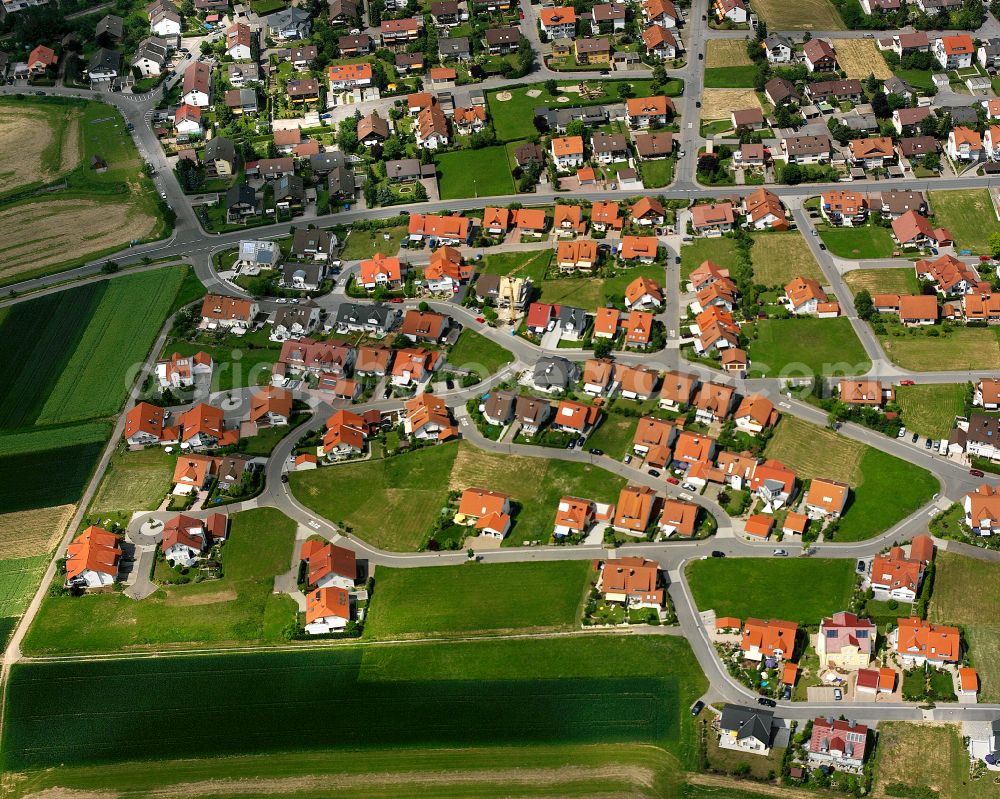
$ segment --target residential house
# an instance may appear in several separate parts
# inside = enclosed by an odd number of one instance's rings
[[[674,109],[672,101],[668,97],[660,95],[646,98],[627,98],[626,103],[626,121],[631,129],[641,129],[665,125],[673,115]]]
[[[793,43],[786,37],[780,34],[771,33],[764,40],[761,45],[765,53],[767,61],[772,64],[782,64],[791,62],[794,50]]]
[[[616,531],[630,535],[642,537],[646,535],[652,521],[654,509],[657,502],[657,496],[654,490],[646,486],[635,486],[629,485],[622,489],[620,493],[613,522],[613,527]]]
[[[384,144],[390,135],[390,129],[388,120],[381,118],[376,110],[358,120],[357,133],[359,142],[366,147],[371,147]]]
[[[812,518],[839,519],[845,510],[850,493],[850,487],[845,483],[825,478],[813,478],[805,498],[805,509]]]
[[[570,136],[568,137],[554,137],[551,141],[550,146],[551,152],[557,171],[566,172],[583,166],[584,160],[584,146],[582,136]]]
[[[790,313],[797,315],[816,315],[821,304],[828,303],[828,296],[816,280],[799,276],[795,278],[784,287],[784,294],[787,299],[786,306]]]
[[[773,713],[762,708],[725,704],[719,722],[719,744],[721,748],[768,756],[771,750],[773,719]]]
[[[798,94],[794,84],[786,79],[779,77],[775,77],[766,82],[764,88],[764,93],[766,98],[773,106],[777,107],[786,103],[798,100]]]
[[[864,96],[861,82],[857,78],[840,80],[818,81],[807,84],[806,89],[807,94],[813,102],[828,102],[837,103],[844,102],[859,103]]]
[[[211,103],[211,70],[208,65],[197,60],[185,70],[183,78],[181,100],[185,104],[201,108],[208,107]]]
[[[736,395],[735,387],[711,382],[705,382],[700,385],[694,404],[696,409],[696,419],[701,422],[707,424],[724,421],[730,414]]]
[[[616,371],[616,378],[621,396],[626,399],[641,401],[651,399],[656,391],[659,380],[659,372],[654,369],[642,366],[620,366]]]
[[[830,162],[833,150],[832,140],[826,133],[816,135],[793,135],[782,138],[780,145],[782,153],[788,163],[805,164],[824,164]]]
[[[796,474],[779,461],[775,460],[766,460],[754,467],[750,480],[749,487],[751,491],[773,510],[787,506],[796,493]]]
[[[487,51],[490,55],[505,55],[517,50],[520,44],[521,38],[520,30],[516,27],[500,27],[487,29],[484,34]]]
[[[628,138],[622,134],[609,134],[598,132],[591,135],[591,145],[592,160],[602,164],[608,164],[629,160]]]
[[[954,256],[945,254],[932,261],[922,259],[915,262],[915,272],[918,279],[932,281],[935,285],[937,293],[946,297],[961,296],[972,292],[980,281],[979,276],[974,268]]]
[[[638,133],[633,136],[633,143],[638,157],[642,160],[650,160],[666,158],[673,154],[675,142],[672,132],[658,132],[656,133]],[[592,221],[593,219],[593,207],[592,209]]]
[[[366,62],[332,65],[327,68],[327,74],[329,90],[334,93],[368,87],[373,85],[373,73],[371,64]]]
[[[586,229],[586,221],[583,216],[583,210],[580,205],[559,204],[554,205],[552,228],[558,236],[571,236],[582,235]],[[519,224],[522,216],[519,211],[517,217]],[[542,230],[533,232],[544,232],[544,221]]]
[[[469,135],[480,132],[486,127],[486,111],[484,107],[480,106],[474,106],[469,108],[459,107],[455,109],[452,118],[452,122],[455,127],[457,133],[461,135]]]
[[[434,312],[411,309],[404,314],[400,332],[413,342],[424,341],[430,343],[436,343],[441,341],[447,332],[451,321],[448,316]]]
[[[137,71],[141,77],[145,78],[158,76],[164,72],[169,59],[169,47],[165,39],[159,37],[151,36],[142,40],[136,47],[131,63],[132,71]]]
[[[663,294],[661,289],[655,281],[645,277],[639,277],[634,280],[626,287],[624,296],[626,308],[630,310],[637,309],[643,310],[658,309],[663,305]]]
[[[671,499],[664,500],[658,525],[662,534],[668,537],[675,535],[684,538],[693,538],[697,530],[697,523],[699,512],[699,506],[692,503]]]
[[[831,72],[837,69],[837,61],[835,51],[826,40],[814,38],[803,44],[803,62],[809,72]]]
[[[663,607],[665,599],[664,581],[661,575],[658,563],[639,557],[625,557],[605,561],[598,580],[597,589],[606,601],[624,603],[627,607],[659,609]]]
[[[970,128],[962,126],[956,126],[949,133],[946,148],[946,153],[954,161],[974,162],[979,161],[983,155],[983,143],[981,135],[976,131]]]
[[[568,400],[562,400],[557,407],[552,422],[552,430],[584,436],[590,433],[600,417],[600,411],[599,407]]]
[[[195,384],[196,378],[200,375],[210,377],[214,367],[212,356],[205,352],[199,352],[191,356],[183,356],[178,353],[173,353],[168,359],[159,361],[155,364],[155,373],[160,388],[169,389],[189,388]]]
[[[378,337],[384,336],[396,325],[400,316],[399,312],[390,306],[383,304],[366,304],[343,303],[338,308],[336,323],[337,329],[342,332],[365,332]]]
[[[342,631],[346,629],[352,617],[352,601],[351,596],[347,590],[337,587],[318,588],[308,593],[306,597],[306,623],[304,628],[305,632],[311,635],[328,634]]]
[[[409,217],[408,233],[410,240],[418,242],[426,238],[436,239],[439,245],[459,246],[471,242],[472,225],[470,219],[455,214],[447,216],[411,213]]]
[[[591,500],[568,496],[564,496],[559,500],[555,518],[553,535],[559,540],[567,536],[581,536],[586,535],[597,521],[599,513],[603,519],[609,518],[613,513],[613,506],[599,505]]]
[[[850,158],[852,163],[865,169],[881,169],[895,162],[895,154],[894,143],[890,137],[867,137],[869,138],[856,139],[849,142]]]
[[[225,30],[225,53],[235,61],[247,61],[251,59],[252,53],[253,32],[249,26],[243,23],[236,23]]]
[[[1000,378],[983,378],[976,382],[973,399],[973,404],[987,411],[995,411],[1000,410]]]
[[[350,592],[355,586],[358,575],[356,555],[352,550],[329,543],[309,539],[303,543],[300,552],[300,557],[307,565],[306,580],[308,586],[316,588],[336,587]]]
[[[67,546],[65,560],[66,586],[88,589],[111,586],[117,580],[121,557],[123,553],[118,536],[113,533],[95,525],[90,525]]]
[[[309,36],[311,29],[311,17],[307,10],[295,6],[291,6],[277,12],[270,14],[263,18],[270,36],[279,41],[303,39]]]
[[[875,591],[884,593],[890,599],[911,603],[915,601],[924,577],[925,565],[922,561],[908,558],[901,547],[892,547],[887,553],[876,555],[872,563],[870,575],[870,584]]]
[[[574,43],[574,51],[576,62],[581,65],[605,65],[610,63],[611,53],[611,44],[607,38],[598,38],[596,39],[576,39]]]
[[[766,658],[780,661],[792,658],[795,650],[795,641],[799,626],[793,622],[778,620],[762,620],[748,617],[741,632],[740,646],[746,660],[761,661]]]
[[[985,483],[968,493],[963,497],[964,522],[975,535],[984,536],[990,536],[996,531],[1000,532],[1000,488],[995,488]]]
[[[434,103],[419,112],[417,116],[416,125],[414,130],[418,147],[433,150],[447,146],[450,142],[447,120],[443,110],[439,103]]]
[[[731,202],[699,204],[691,208],[691,221],[696,234],[705,235],[718,235],[733,230],[736,224],[735,208]]]
[[[314,302],[310,300],[301,304],[285,306],[276,311],[272,326],[272,334],[270,339],[282,342],[291,338],[301,338],[308,335],[318,324],[320,316],[319,306]]]
[[[285,389],[273,386],[265,388],[253,391],[251,395],[251,405],[249,420],[259,426],[284,426],[288,424],[292,414],[292,393]]]
[[[176,464],[172,480],[174,487],[172,493],[178,496],[183,496],[207,490],[216,478],[219,459],[202,455],[182,453]]]
[[[214,543],[222,541],[226,538],[228,521],[226,515],[214,513],[203,519],[197,518],[184,514],[178,514],[165,522],[162,531],[161,550],[166,560],[173,566],[191,567],[195,565],[203,553]]]
[[[878,408],[895,401],[895,394],[894,387],[890,385],[886,386],[877,380],[844,378],[839,381],[838,390],[840,402],[854,406],[864,406]]]
[[[822,217],[833,225],[854,226],[864,224],[867,219],[869,207],[867,196],[859,192],[844,190],[824,191],[821,196],[820,210]]]
[[[419,440],[429,440],[446,441],[458,435],[458,429],[451,417],[443,399],[428,393],[424,393],[404,402],[404,433]],[[401,354],[397,354],[397,364]]]
[[[672,30],[658,25],[651,25],[642,32],[642,40],[648,55],[661,60],[676,59],[681,49],[680,43]]]
[[[572,6],[541,8],[538,17],[541,30],[550,40],[565,38],[571,39],[575,38],[576,30],[576,12]]]
[[[756,230],[784,230],[788,228],[788,224],[783,207],[779,198],[773,193],[762,187],[743,198],[743,211],[750,226]]]
[[[490,424],[502,427],[510,423],[514,417],[514,407],[517,395],[513,391],[500,390],[490,391],[484,404],[480,406],[485,420]]]
[[[869,195],[869,207],[873,213],[878,213],[885,219],[894,220],[912,212],[926,217],[929,209],[924,194],[919,191],[894,189],[874,195]]]
[[[238,333],[250,329],[259,312],[259,306],[256,301],[245,299],[220,295],[208,294],[203,301],[201,313],[202,319],[202,326],[209,329],[222,328],[229,328]]]
[[[750,435],[756,435],[766,430],[770,430],[777,422],[779,415],[772,402],[762,395],[758,394],[748,395],[743,399],[734,414],[734,420],[737,429]]]
[[[648,348],[652,342],[652,334],[654,323],[654,315],[646,311],[632,310],[623,322],[624,344],[627,349],[644,350]]]
[[[928,106],[919,106],[915,108],[902,108],[894,110],[892,116],[893,125],[897,133],[901,134],[915,130],[919,126],[922,121],[930,116],[933,110]]]
[[[873,654],[877,633],[876,625],[868,619],[862,619],[852,613],[842,611],[822,620],[816,640],[816,652],[819,659],[820,667],[852,670],[867,667]]]
[[[642,18],[646,27],[651,25],[665,28],[676,28],[682,19],[672,0],[643,0],[641,7]]]
[[[665,373],[659,396],[659,404],[661,408],[673,411],[683,411],[690,404],[699,380],[696,375],[675,371],[669,371]]]
[[[933,55],[943,69],[948,70],[964,69],[971,66],[976,50],[972,37],[967,34],[963,33],[954,35],[946,35],[934,40],[931,50]]]
[[[666,217],[666,212],[661,203],[654,199],[647,197],[642,197],[632,207],[630,216],[633,223],[641,227],[655,227],[663,225]]]
[[[561,272],[572,272],[577,271],[591,273],[598,264],[598,245],[596,241],[585,239],[577,240],[560,242],[557,249],[556,262]]]
[[[807,748],[807,762],[842,770],[860,771],[864,766],[868,737],[868,727],[852,720],[848,721],[823,717],[813,719],[812,733]]]
[[[933,624],[919,618],[898,618],[897,627],[889,636],[889,644],[906,667],[930,665],[937,667],[958,662],[961,655],[961,639],[959,629],[955,627]]]
[[[502,540],[510,530],[512,520],[511,515],[510,495],[478,488],[467,488],[462,493],[454,520],[456,524],[474,527],[482,536]]]
[[[530,380],[533,387],[546,393],[556,393],[565,391],[579,380],[580,372],[578,365],[564,358],[557,356],[543,356],[536,361]]]

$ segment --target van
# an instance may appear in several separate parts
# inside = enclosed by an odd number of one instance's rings
[[[949,443],[947,439],[942,439],[939,444],[938,451],[940,455],[946,455],[948,451],[948,443]]]

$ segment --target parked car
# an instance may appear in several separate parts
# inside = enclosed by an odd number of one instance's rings
[[[917,444],[916,443],[918,442],[919,438],[919,434],[917,433],[913,433],[911,439],[911,443]]]
[[[597,456],[603,456],[604,454],[603,450],[595,448],[592,448],[589,450],[590,454]]]
[[[632,456],[630,454],[626,454],[623,459],[623,463],[626,464],[630,464],[632,460]]]
[[[915,381],[911,380],[901,380],[900,383],[901,386],[911,386],[915,385]]]
[[[905,426],[904,426],[899,429],[898,436],[901,439],[905,437],[907,432]]]
[[[656,477],[660,476],[660,472],[658,470],[650,469],[647,473],[652,477]]]
[[[778,557],[786,557],[789,553],[784,549],[774,549],[772,555]]]
[[[972,476],[981,478],[985,476],[983,470],[973,468],[969,470],[969,474]]]
[[[718,550],[713,550],[710,555],[714,558],[725,558],[726,556],[725,552]]]
[[[399,297],[393,297],[389,299],[390,304],[391,303],[402,303],[403,299]]]
[[[857,560],[857,571],[860,573],[864,573],[866,570],[866,565],[864,560]]]
[[[679,483],[680,482],[678,478],[672,476],[668,476],[666,479],[667,482],[673,485],[678,485]]]
[[[686,482],[682,484],[682,488],[689,491],[696,492],[698,491],[698,487],[693,484]]]
[[[287,483],[289,482],[289,478],[287,473],[282,473],[280,478],[282,483]]]
[[[691,716],[697,716],[704,709],[705,705],[703,701],[697,700],[691,708]]]
[[[833,694],[835,701],[841,701],[843,698],[843,691],[839,688],[834,688]]]
[[[933,448],[935,442],[931,439],[927,439],[925,442],[925,449],[929,450]]]
[[[777,704],[775,700],[765,697],[759,697],[757,701],[759,705],[775,708]]]

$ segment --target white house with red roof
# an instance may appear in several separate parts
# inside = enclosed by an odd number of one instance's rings
[[[355,554],[352,550],[332,544],[310,539],[303,543],[300,552],[300,559],[307,564],[306,578],[309,586],[318,588],[337,587],[349,591],[354,589],[358,574],[358,568]]]
[[[118,536],[111,532],[92,524],[68,546],[65,559],[66,585],[87,588],[96,588],[110,586],[117,580],[120,560],[122,553]]]
[[[227,517],[219,513],[214,513],[204,519],[198,518],[184,514],[179,514],[164,523],[161,545],[161,549],[166,560],[173,566],[193,566],[205,551],[214,543],[226,539]]]
[[[200,351],[191,356],[183,356],[178,353],[174,353],[167,359],[158,361],[155,366],[155,371],[158,383],[161,388],[185,388],[193,386],[197,376],[206,376],[211,377],[214,366],[213,357],[206,352]]]
[[[351,596],[347,590],[337,587],[318,588],[306,596],[306,620],[305,631],[311,635],[332,633],[344,630],[352,618],[352,601]]]
[[[868,742],[868,727],[851,720],[833,719],[829,717],[814,718],[811,737],[808,746],[808,761],[820,765],[827,765],[842,770],[858,771],[863,767]]]

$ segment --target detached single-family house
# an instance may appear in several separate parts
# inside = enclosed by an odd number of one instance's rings
[[[862,619],[851,613],[842,611],[822,620],[816,640],[816,650],[821,667],[852,670],[867,667],[873,654],[877,632],[875,624],[867,619]]]
[[[67,586],[87,589],[111,586],[117,579],[122,551],[119,537],[113,533],[95,525],[91,525],[67,546],[65,564]]]

